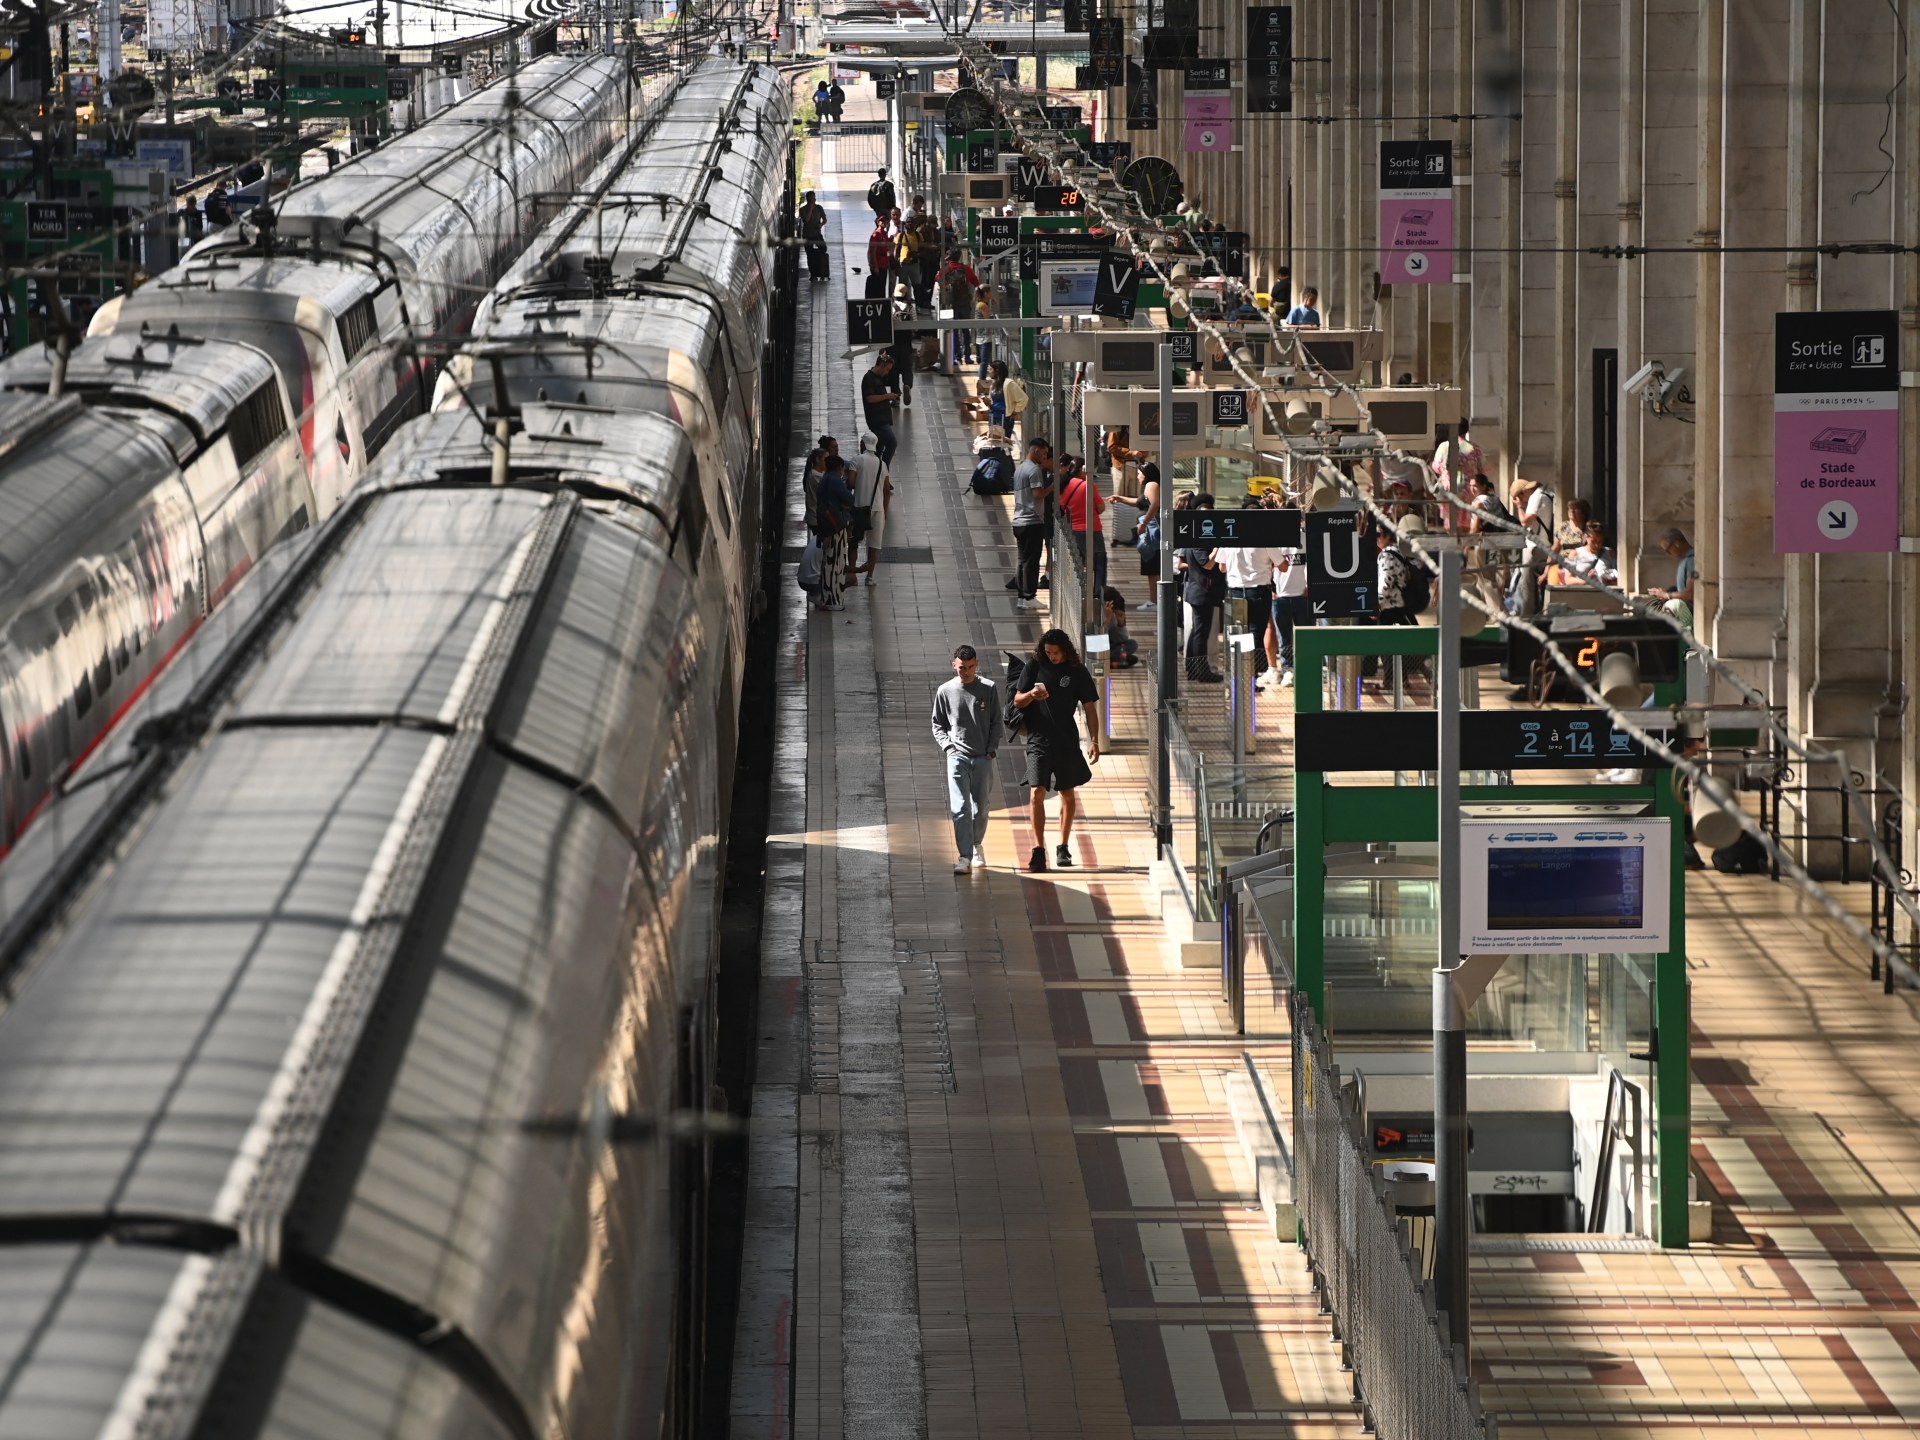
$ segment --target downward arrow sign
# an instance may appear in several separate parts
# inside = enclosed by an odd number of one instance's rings
[[[1322,601],[1315,601],[1312,605],[1312,613],[1316,616],[1323,616],[1327,614],[1326,606],[1326,602]]]
[[[1830,528],[1838,530],[1846,528],[1846,516],[1838,512],[1829,512],[1826,517]]]

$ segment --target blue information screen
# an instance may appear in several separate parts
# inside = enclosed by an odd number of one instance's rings
[[[1489,848],[1487,877],[1488,927],[1495,930],[1537,930],[1546,928],[1639,930],[1644,926],[1644,850],[1636,845],[1595,846]]]

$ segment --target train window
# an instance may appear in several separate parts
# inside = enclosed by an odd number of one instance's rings
[[[89,672],[82,670],[77,679],[74,698],[76,718],[85,716],[91,708],[93,700],[93,688]]]
[[[341,318],[339,324],[341,341],[345,357],[349,362],[374,343],[378,333],[373,298],[368,296],[352,305]]]
[[[109,654],[102,652],[94,668],[93,679],[94,689],[104,698],[111,690],[113,683],[113,671]]]
[[[16,759],[17,767],[22,778],[30,780],[32,776],[31,759],[31,749],[24,739],[16,741]]]
[[[686,554],[689,570],[696,573],[704,545],[708,520],[705,501],[700,488],[697,470],[690,465],[683,473],[678,517],[676,522],[674,549],[678,549],[682,539],[686,542]]]
[[[55,614],[63,635],[70,634],[78,620],[78,608],[73,598],[69,596],[61,599],[55,604]]]
[[[706,374],[715,411],[716,421],[724,426],[729,389],[729,383],[726,365],[726,348],[724,343],[716,343],[714,356],[707,367]]]
[[[229,423],[229,433],[237,465],[243,469],[258,455],[286,434],[289,428],[289,419],[278,388],[268,380],[235,408]]]

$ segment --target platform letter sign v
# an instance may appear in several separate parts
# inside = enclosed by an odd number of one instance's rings
[[[1094,313],[1126,320],[1132,318],[1137,302],[1140,280],[1134,257],[1130,252],[1114,251],[1103,257],[1096,279],[1096,291],[1092,308]]]

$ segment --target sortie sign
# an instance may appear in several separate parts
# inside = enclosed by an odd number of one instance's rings
[[[1453,268],[1452,150],[1450,140],[1386,141],[1380,142],[1380,193],[1381,279],[1388,284],[1451,283]]]
[[[1898,316],[1893,310],[1777,313],[1775,379],[1776,553],[1887,552],[1897,549],[1899,529],[1899,434]]]

